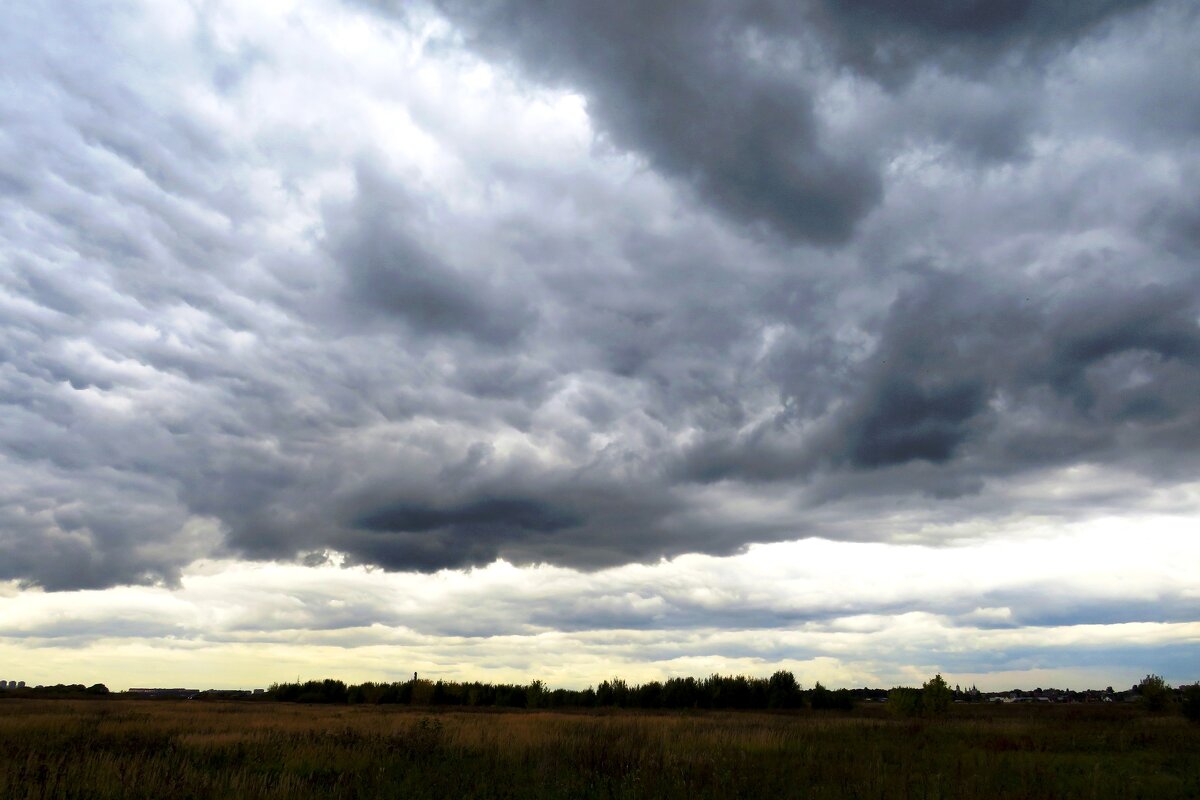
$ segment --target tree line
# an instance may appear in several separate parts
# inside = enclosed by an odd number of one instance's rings
[[[828,689],[818,682],[810,690],[801,687],[791,672],[781,670],[766,678],[715,674],[705,678],[682,677],[636,684],[615,677],[583,690],[549,688],[539,679],[528,684],[434,681],[415,678],[402,682],[367,682],[353,685],[332,679],[273,684],[266,692],[266,699],[302,703],[485,707],[546,709],[577,708],[780,710],[808,708],[815,710],[848,710],[861,702],[886,702],[892,711],[903,716],[939,716],[945,714],[953,702],[982,702],[988,698],[976,689],[951,688],[939,673],[919,687],[899,687],[891,689]],[[1176,705],[1191,719],[1200,720],[1200,685],[1171,688],[1158,676],[1150,675],[1132,690],[1136,700],[1149,711],[1162,711]]]
[[[617,677],[583,690],[549,688],[540,680],[525,684],[412,680],[391,683],[369,682],[348,685],[338,679],[274,684],[267,690],[268,697],[287,702],[530,708],[597,708],[604,707],[650,709],[792,709],[806,707],[821,709],[849,709],[866,694],[883,695],[879,690],[859,689],[827,689],[819,683],[811,689],[802,689],[791,672],[779,671],[767,678],[714,675],[704,678],[685,677],[635,684]]]
[[[828,689],[820,683],[803,690],[791,672],[781,670],[766,678],[714,674],[706,678],[683,677],[633,684],[616,677],[584,690],[552,689],[538,679],[528,684],[411,680],[400,682],[369,682],[350,684],[334,679],[272,684],[266,693],[201,691],[199,699],[246,699],[319,704],[356,704],[550,709],[579,708],[781,710],[808,708],[815,710],[848,710],[861,702],[886,702],[892,711],[903,716],[941,716],[953,702],[982,702],[1000,699],[996,694],[985,695],[974,688],[950,687],[939,673],[919,688],[870,689]],[[1171,687],[1161,676],[1149,674],[1128,692],[1075,692],[1035,689],[1038,699],[1093,700],[1092,694],[1136,702],[1148,711],[1157,713],[1177,709],[1190,719],[1200,723],[1200,684]],[[126,693],[112,693],[103,685],[59,685],[0,690],[0,697],[76,698],[125,697]]]
[[[811,689],[802,688],[791,672],[780,670],[766,678],[714,674],[705,678],[683,677],[635,684],[616,677],[584,690],[550,688],[538,679],[528,684],[411,680],[400,682],[366,682],[352,685],[333,679],[273,684],[266,692],[268,698],[284,702],[354,704],[529,708],[537,709],[580,708],[781,710],[807,708],[818,710],[849,710],[860,701],[893,701],[906,713],[941,713],[953,698],[971,698],[973,693],[950,689],[939,675],[920,689],[830,689],[817,682]]]

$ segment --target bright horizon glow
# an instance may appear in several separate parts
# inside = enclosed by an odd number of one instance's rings
[[[1054,535],[1049,527],[1031,529],[1024,537],[954,548],[813,540],[753,546],[743,555],[722,558],[696,555],[587,573],[549,566],[517,567],[502,561],[480,569],[429,574],[391,573],[330,563],[319,567],[270,563],[200,562],[184,573],[180,587],[129,587],[83,592],[28,592],[9,585],[0,601],[0,660],[15,665],[29,684],[104,682],[112,688],[187,684],[205,688],[245,688],[296,679],[337,678],[349,682],[402,680],[415,671],[431,679],[519,682],[541,679],[555,687],[586,688],[614,675],[638,682],[717,672],[763,676],[788,668],[806,685],[850,687],[918,684],[939,671],[950,681],[990,691],[1041,686],[1076,689],[1128,686],[1152,671],[1177,684],[1191,679],[1178,655],[1159,663],[1137,657],[1137,648],[1185,650],[1200,643],[1200,623],[1140,620],[1135,609],[1176,604],[1185,610],[1198,600],[1190,565],[1200,562],[1200,540],[1191,534],[1191,516],[1159,517],[1071,524]],[[1134,609],[1129,620],[1099,624],[1047,624],[1040,620],[1091,603],[1108,607],[1116,601]],[[1089,652],[1129,649],[1128,663],[1115,669],[1089,665]],[[996,671],[968,666],[973,652],[997,653],[1011,667]],[[754,627],[704,625],[705,619],[752,621]],[[1125,553],[1129,526],[1139,529],[1138,550]],[[983,596],[1010,601],[1002,606],[976,606]],[[559,618],[545,619],[545,608],[561,609]],[[921,607],[946,609],[945,613],[905,610]],[[923,664],[903,659],[926,653]]]

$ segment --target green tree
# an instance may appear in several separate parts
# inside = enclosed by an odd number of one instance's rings
[[[547,686],[540,680],[534,680],[529,685],[526,691],[527,705],[530,708],[543,708],[547,703]]]
[[[1171,699],[1171,688],[1162,677],[1154,674],[1148,674],[1136,687],[1142,703],[1145,708],[1150,711],[1162,711],[1167,707]]]
[[[947,683],[939,673],[924,684],[922,688],[922,704],[924,712],[931,715],[940,715],[945,713],[948,709],[952,699],[952,692]]]
[[[768,708],[778,709],[795,708],[803,704],[799,686],[793,674],[789,671],[780,670],[773,674],[768,680]]]

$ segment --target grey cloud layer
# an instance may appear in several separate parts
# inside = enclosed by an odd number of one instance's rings
[[[509,559],[589,568],[817,534],[867,540],[917,536],[923,520],[950,524],[1032,511],[1070,517],[1115,502],[1136,511],[1146,483],[1191,480],[1200,450],[1200,242],[1196,221],[1197,139],[1200,23],[1187,3],[947,4],[738,4],[455,3],[435,4],[453,27],[430,35],[420,18],[331,4],[313,12],[388,29],[411,56],[372,51],[362,67],[308,28],[235,28],[232,10],[199,14],[184,27],[146,12],[146,24],[54,6],[5,10],[1,201],[0,576],[58,589],[175,580],[182,565],[212,554],[319,561],[328,549],[389,570],[432,570]],[[598,142],[577,142],[536,114],[560,89],[582,95]],[[1077,495],[1057,490],[1055,470],[1084,465],[1099,471],[1102,487]],[[495,97],[469,99],[468,71],[491,62]],[[442,76],[438,91],[423,86],[416,64]]]

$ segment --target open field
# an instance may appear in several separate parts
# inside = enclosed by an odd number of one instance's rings
[[[957,706],[942,720],[899,720],[877,706],[846,713],[636,712],[433,711],[398,707],[112,700],[0,701],[0,797],[12,800],[51,798],[406,798],[444,797],[669,798],[787,797],[832,798],[1200,798],[1200,727],[1175,714],[1152,716],[1136,708],[1104,706]]]

